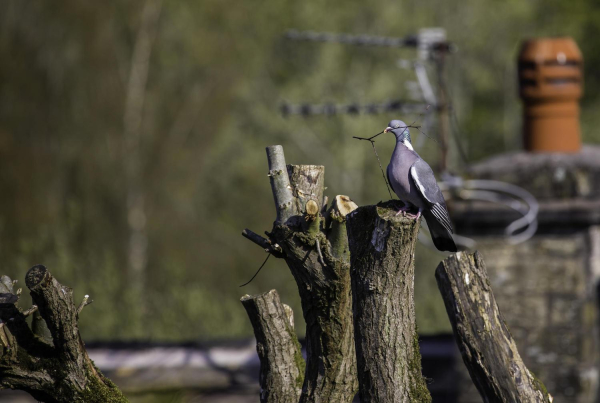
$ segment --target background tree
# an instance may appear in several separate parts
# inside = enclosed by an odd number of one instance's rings
[[[600,69],[597,51],[600,13],[590,0],[567,4],[558,0],[525,2],[414,0],[391,2],[384,0],[322,3],[268,0],[257,5],[230,1],[163,2],[156,23],[140,114],[139,172],[135,179],[144,190],[144,215],[130,214],[127,199],[131,184],[126,165],[131,162],[125,119],[132,62],[139,32],[144,25],[144,11],[154,0],[98,2],[4,0],[0,5],[0,200],[0,272],[19,277],[18,269],[42,261],[57,269],[56,276],[74,288],[76,301],[86,293],[107,296],[94,303],[94,319],[86,315],[80,320],[84,338],[147,338],[167,340],[249,335],[251,330],[243,311],[238,308],[238,286],[251,275],[248,262],[261,263],[262,253],[239,237],[239,227],[259,227],[272,218],[270,195],[264,179],[263,146],[283,143],[289,160],[312,164],[328,163],[328,194],[349,194],[360,206],[388,198],[370,149],[350,137],[378,132],[396,114],[364,117],[337,116],[329,119],[282,118],[278,112],[279,101],[377,101],[406,96],[405,81],[414,79],[413,73],[396,68],[396,59],[414,57],[411,50],[369,49],[285,42],[281,33],[290,28],[403,36],[429,26],[444,26],[459,52],[449,57],[450,92],[459,121],[458,131],[472,160],[519,147],[520,113],[516,90],[515,57],[521,39],[534,35],[573,35],[585,55],[585,94],[582,117],[584,142],[598,141]],[[417,248],[417,300],[417,317],[421,331],[450,329],[440,299],[418,289],[434,286],[432,273],[439,255],[429,261]],[[131,224],[143,224],[147,240],[144,292],[150,297],[143,308],[126,292]],[[295,281],[281,264],[270,261],[262,274],[243,291],[253,293],[276,288],[285,297],[295,295]],[[433,167],[438,151],[435,143],[427,140],[420,153]],[[387,160],[393,144],[377,143],[382,160]],[[299,299],[285,300],[299,313]],[[151,316],[152,329],[143,326]]]

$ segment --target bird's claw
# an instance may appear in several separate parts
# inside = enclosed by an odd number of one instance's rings
[[[421,214],[421,210],[418,211],[417,214],[414,214],[409,212],[411,208],[406,206],[405,206],[401,208],[400,208],[396,215],[397,216],[401,214],[406,217],[411,218],[416,220],[420,218]]]
[[[421,215],[421,211],[420,210],[417,214],[407,213],[406,214],[407,217],[417,220],[419,219]]]
[[[401,207],[398,211],[396,215],[397,216],[401,214],[404,215],[410,214],[406,212],[410,210],[410,207],[406,206]]]

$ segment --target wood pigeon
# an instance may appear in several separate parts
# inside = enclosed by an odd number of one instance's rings
[[[396,138],[396,145],[387,169],[388,182],[404,205],[397,214],[404,213],[410,210],[418,209],[416,220],[422,213],[425,218],[434,244],[438,250],[456,252],[457,248],[452,237],[453,231],[444,198],[438,186],[433,172],[429,165],[415,152],[412,146],[408,126],[402,121],[393,119],[383,133],[392,132]]]

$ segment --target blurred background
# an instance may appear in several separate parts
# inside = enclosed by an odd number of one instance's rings
[[[38,262],[46,265],[61,282],[74,288],[76,301],[88,293],[95,302],[83,312],[79,325],[85,342],[177,345],[252,344],[252,328],[238,298],[275,288],[296,313],[296,329],[302,337],[304,330],[295,282],[284,262],[272,258],[254,282],[240,289],[261,264],[266,254],[239,234],[244,227],[260,233],[271,228],[274,214],[264,148],[272,144],[283,144],[288,163],[325,165],[327,195],[347,194],[360,206],[389,198],[371,146],[351,138],[379,133],[393,117],[421,124],[423,112],[317,116],[283,115],[282,103],[380,103],[398,99],[414,99],[415,71],[398,67],[398,59],[416,59],[416,50],[289,41],[284,34],[290,29],[405,37],[427,27],[443,27],[455,50],[447,56],[445,76],[453,116],[451,130],[460,138],[467,162],[474,163],[492,155],[523,149],[516,58],[524,38],[566,35],[576,40],[584,57],[585,92],[581,102],[581,130],[583,143],[600,143],[600,95],[600,9],[591,1],[529,0],[313,1],[266,0],[259,3],[208,0],[192,2],[158,0],[97,2],[1,0],[0,11],[0,272],[22,282],[27,269]],[[419,330],[424,337],[451,331],[432,273],[443,256],[421,246],[417,252],[416,305]],[[438,143],[425,138],[418,152],[434,167],[440,155]],[[390,136],[376,142],[383,165],[388,162],[394,143]],[[179,391],[155,401],[187,401]],[[464,164],[450,161],[450,170],[460,174]],[[436,120],[426,133],[437,139]],[[410,133],[416,143],[422,134],[415,130]]]

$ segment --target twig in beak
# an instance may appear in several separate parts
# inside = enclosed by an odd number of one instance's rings
[[[355,136],[352,137],[355,139],[364,140],[372,142],[374,141],[372,139],[386,132],[387,132],[388,127],[386,129],[368,138],[359,137]]]

